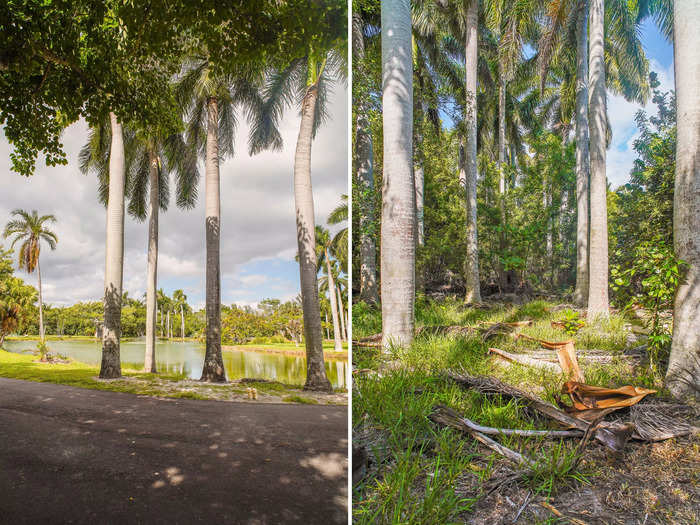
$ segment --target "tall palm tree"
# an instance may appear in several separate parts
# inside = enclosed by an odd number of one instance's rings
[[[181,340],[184,341],[185,333],[185,310],[189,310],[189,306],[187,304],[187,297],[182,289],[178,289],[173,292],[173,297],[175,304],[176,308],[179,309],[181,321]]]
[[[607,123],[606,118],[605,68],[604,57],[604,0],[591,0],[590,11],[589,46],[590,82],[589,105],[590,134],[590,234],[589,271],[588,316],[591,320],[600,315],[608,316],[608,240],[607,217],[606,140]]]
[[[685,278],[675,296],[672,347],[666,379],[669,390],[676,396],[700,398],[700,164],[700,40],[698,30],[700,26],[700,12],[695,2],[688,0],[675,0],[673,11],[675,85],[676,89],[677,123],[676,169],[674,195],[674,246],[677,256],[687,262],[688,270]]]
[[[333,248],[335,255],[339,262],[343,272],[347,274],[348,268],[348,226],[344,225],[333,237]],[[340,204],[332,210],[328,217],[328,225],[335,225],[347,223],[349,217],[348,210],[348,195],[342,195]]]
[[[186,132],[187,140],[205,158],[205,216],[206,250],[206,348],[201,381],[225,382],[226,378],[221,349],[221,281],[220,258],[220,177],[219,160],[233,154],[234,148],[233,139],[237,122],[236,111],[241,110],[247,113],[260,103],[258,89],[260,74],[252,69],[241,69],[235,74],[218,74],[213,66],[214,57],[204,54],[188,60],[176,87],[176,94],[181,107],[186,108],[187,118]]]
[[[360,278],[360,299],[368,303],[377,304],[379,300],[376,260],[376,247],[374,231],[376,220],[375,206],[374,160],[373,141],[369,123],[368,88],[359,82],[353,82],[353,106],[356,114],[355,133],[355,150],[358,196],[354,200],[359,208]],[[371,78],[365,71],[368,28],[373,28],[378,25],[376,13],[367,11],[364,6],[354,6],[352,18],[352,45],[354,78]]]
[[[310,47],[306,56],[293,60],[287,68],[269,72],[264,93],[264,100],[257,113],[251,133],[250,153],[255,154],[267,148],[280,149],[283,142],[277,126],[287,106],[298,104],[302,113],[294,160],[294,189],[297,236],[307,362],[307,375],[304,388],[308,390],[332,390],[331,384],[326,377],[322,344],[323,338],[318,298],[317,261],[311,169],[311,146],[317,131],[328,117],[326,104],[329,92],[335,82],[344,82],[346,78],[345,52],[342,48],[321,49]]]
[[[334,339],[334,348],[336,352],[342,351],[342,341],[343,337],[341,329],[340,318],[334,273],[332,266],[337,264],[337,260],[331,258],[334,246],[329,231],[322,227],[317,225],[315,231],[316,240],[317,260],[319,265],[325,265],[327,284],[327,290],[330,302],[333,325]]]
[[[601,242],[607,251],[607,241],[603,242],[603,233],[607,239],[607,221],[603,230],[602,217],[606,218],[605,203],[605,189],[601,192],[600,180],[605,178],[599,167],[605,164],[605,150],[608,133],[607,117],[604,105],[605,89],[621,94],[627,99],[645,103],[648,96],[648,66],[638,33],[638,26],[646,16],[656,16],[668,32],[668,20],[661,6],[666,0],[648,0],[632,4],[623,0],[608,0],[604,5],[596,0],[549,0],[544,3],[547,22],[538,46],[538,59],[542,88],[550,62],[572,62],[570,49],[576,49],[576,99],[577,231],[577,282],[573,298],[577,304],[585,305],[589,299],[591,278],[595,279],[596,313],[607,312],[607,258],[602,259]],[[593,239],[588,236],[595,228],[596,256],[591,254]],[[593,27],[587,28],[587,22],[596,16],[595,41]],[[596,224],[590,223],[589,212],[595,208]],[[589,91],[595,78],[599,92]],[[599,128],[592,132],[589,127],[589,120]],[[596,13],[591,12],[592,1],[596,2]],[[592,67],[594,61],[600,65],[594,73]],[[596,46],[596,57],[588,53]],[[591,185],[593,175],[596,180],[595,190]],[[590,151],[594,140],[595,133],[595,152]],[[595,205],[590,202],[596,194]],[[596,169],[591,163],[595,157]],[[596,276],[591,276],[594,267]]]
[[[192,208],[196,201],[199,176],[196,153],[186,145],[181,133],[160,137],[155,133],[127,128],[124,133],[127,178],[126,193],[129,200],[128,213],[140,221],[148,217],[149,224],[147,262],[146,318],[146,343],[144,370],[157,373],[155,353],[157,310],[157,276],[159,217],[159,210],[167,211],[170,198],[170,175],[174,174],[176,182],[176,199],[178,207],[186,209]],[[82,149],[80,155],[81,170],[85,172],[92,170],[98,174],[100,198],[104,204],[110,179],[105,160],[110,153],[106,146],[109,129],[105,124],[99,124],[91,128],[88,141]]]
[[[41,240],[47,243],[51,250],[55,250],[58,240],[56,234],[46,225],[56,223],[55,215],[47,215],[39,216],[36,210],[29,212],[20,209],[16,209],[10,213],[15,219],[10,220],[6,226],[3,234],[5,238],[14,237],[11,245],[12,249],[17,243],[21,242],[20,250],[18,256],[18,266],[31,274],[36,270],[38,282],[39,322],[40,340],[43,344],[45,338],[43,316],[42,285],[40,263]]]
[[[383,143],[383,180],[381,230],[381,293],[383,336],[382,344],[386,350],[393,344],[407,345],[412,342],[414,334],[415,268],[415,188],[413,170],[413,73],[411,15],[410,2],[406,0],[381,0],[381,9]]]

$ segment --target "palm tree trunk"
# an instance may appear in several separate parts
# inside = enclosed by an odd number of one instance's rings
[[[421,132],[423,116],[422,108],[419,100],[414,97],[414,114],[415,120],[413,138],[413,147],[414,161],[413,159],[415,201],[416,209],[415,215],[416,241],[416,250],[419,250],[424,244],[424,174],[422,149],[423,137]],[[425,283],[423,267],[416,264],[416,268],[415,287],[417,292],[423,292]]]
[[[146,316],[146,345],[144,365],[144,371],[153,373],[157,373],[155,356],[156,338],[156,300],[157,278],[158,244],[159,185],[157,158],[152,149],[149,153],[149,187],[150,191],[149,230],[147,264]]]
[[[294,190],[301,290],[307,364],[307,375],[304,389],[331,391],[332,387],[326,376],[322,343],[322,331],[318,293],[314,206],[311,176],[311,151],[316,102],[318,95],[318,85],[315,83],[308,87],[303,100],[301,120],[294,160]]]
[[[339,287],[336,283],[335,289],[337,294],[337,301],[341,327],[341,334],[344,341],[348,341],[348,338],[345,320],[345,314],[343,304],[342,295]]]
[[[325,322],[327,326],[328,323],[328,319],[327,314],[328,313],[324,312]],[[330,339],[330,334],[328,329],[326,326],[326,333],[327,339]]]
[[[328,274],[328,292],[330,303],[333,323],[334,343],[334,350],[338,352],[342,351],[342,334],[339,319],[338,307],[335,286],[335,282],[332,274],[328,252],[326,249],[325,254],[326,267]]]
[[[576,285],[573,297],[574,303],[581,306],[585,306],[588,298],[589,278],[588,230],[589,226],[589,142],[588,109],[588,37],[587,29],[588,15],[588,0],[582,0],[577,26],[576,119],[576,178],[577,220]]]
[[[465,147],[460,147],[460,183],[464,191],[466,214],[466,234],[465,275],[465,303],[481,302],[479,271],[477,221],[477,92],[478,4],[476,0],[472,0],[467,10],[466,17],[465,67],[466,111],[465,119],[467,130]]]
[[[358,182],[360,194],[358,199],[361,208],[359,220],[360,238],[360,256],[361,260],[360,279],[360,299],[366,302],[375,304],[379,302],[377,278],[376,257],[376,249],[374,231],[376,225],[374,204],[373,151],[372,139],[367,116],[365,103],[359,103],[358,108],[356,138],[356,150],[358,158]]]
[[[181,339],[184,343],[185,333],[185,329],[184,308],[184,304],[180,303],[181,323]]]
[[[125,161],[122,127],[114,113],[110,113],[111,133],[111,144],[109,164],[109,182],[107,212],[106,247],[103,342],[101,366],[99,378],[115,378],[121,376],[120,355],[121,307],[123,271],[124,225]]]
[[[677,113],[677,135],[674,201],[674,247],[677,256],[688,264],[688,270],[675,295],[672,344],[666,383],[673,395],[679,398],[700,398],[700,40],[698,30],[700,26],[700,11],[694,1],[686,0],[676,0],[674,4],[674,54]]]
[[[205,171],[206,255],[206,351],[201,380],[215,382],[225,382],[226,378],[221,349],[221,319],[220,315],[221,303],[220,276],[220,183],[218,141],[218,100],[214,97],[208,97],[207,102],[207,126]]]
[[[501,229],[499,233],[499,249],[501,256],[505,255],[506,245],[506,230],[505,195],[505,140],[506,118],[505,98],[506,92],[506,83],[503,78],[503,71],[500,72],[501,78],[499,84],[498,113],[498,161],[499,183],[499,206]],[[505,268],[499,257],[498,270],[499,286],[502,293],[509,291],[509,287]]]
[[[414,334],[415,268],[415,194],[412,147],[413,133],[412,103],[413,91],[411,14],[409,0],[382,0],[381,5],[383,84],[383,108],[384,160],[381,232],[381,293],[383,336],[382,345],[387,350],[391,344],[408,345],[412,342]]]
[[[43,318],[43,305],[42,290],[41,271],[40,266],[39,257],[37,257],[37,265],[38,287],[39,313],[39,328],[40,340],[43,344],[45,337]]]
[[[167,338],[171,340],[172,334],[171,325],[170,312],[170,308],[167,312],[166,321],[166,330]]]
[[[606,158],[606,95],[604,53],[604,0],[591,0],[590,14],[590,91],[589,113],[590,119],[590,238],[589,271],[588,319],[592,321],[596,316],[609,314],[608,309],[608,251]]]

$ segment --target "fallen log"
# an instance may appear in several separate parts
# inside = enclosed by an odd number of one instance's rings
[[[501,357],[509,361],[515,362],[523,365],[547,370],[559,374],[563,371],[558,364],[531,358],[525,355],[519,354],[514,354],[495,348],[489,348],[488,351]]]
[[[512,435],[526,437],[540,437],[556,439],[563,438],[582,437],[584,432],[577,430],[534,430],[497,428],[479,425],[473,421],[458,414],[448,407],[441,405],[436,405],[434,411],[442,411],[459,422],[458,428],[461,428],[461,424],[465,425],[475,431],[488,435]]]
[[[464,372],[458,373],[448,369],[446,376],[462,386],[474,389],[484,393],[495,393],[521,400],[528,404],[531,408],[570,429],[575,429],[585,432],[590,430],[590,423],[570,415],[551,404],[528,393],[493,378],[481,376],[472,376]],[[623,450],[634,429],[634,424],[607,424],[603,426],[598,426],[593,432],[594,438],[615,452]]]
[[[461,430],[469,434],[475,439],[488,447],[519,465],[524,465],[532,468],[537,464],[533,460],[500,444],[483,433],[473,429],[463,421],[461,417],[453,410],[445,406],[439,405],[437,410],[433,411],[429,416],[432,421]]]

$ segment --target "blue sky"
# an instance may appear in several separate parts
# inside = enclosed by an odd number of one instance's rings
[[[613,141],[607,153],[607,177],[613,188],[626,183],[636,155],[632,147],[634,141],[638,135],[638,131],[634,119],[636,112],[640,109],[644,109],[648,112],[655,113],[655,107],[650,102],[644,107],[639,104],[627,102],[622,97],[608,94],[608,111],[611,122],[613,134]],[[673,47],[661,34],[653,21],[647,20],[642,26],[640,32],[643,46],[650,63],[650,70],[657,72],[661,84],[660,88],[664,91],[672,90],[674,85],[673,74]]]

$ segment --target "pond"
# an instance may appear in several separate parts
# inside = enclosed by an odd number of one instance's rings
[[[306,357],[269,352],[234,350],[224,350],[223,357],[228,380],[244,378],[262,378],[295,385],[303,385],[306,374]],[[158,370],[162,372],[179,373],[194,379],[200,379],[205,351],[203,344],[189,342],[159,342],[156,346],[156,359]],[[47,341],[51,352],[62,354],[78,361],[93,365],[99,365],[101,360],[101,343],[86,341]],[[141,369],[144,362],[145,340],[127,341],[121,343],[121,363],[124,368]],[[334,388],[346,388],[347,361],[326,359],[326,372],[330,381]],[[6,341],[4,346],[8,351],[19,352],[36,349],[37,341]]]

